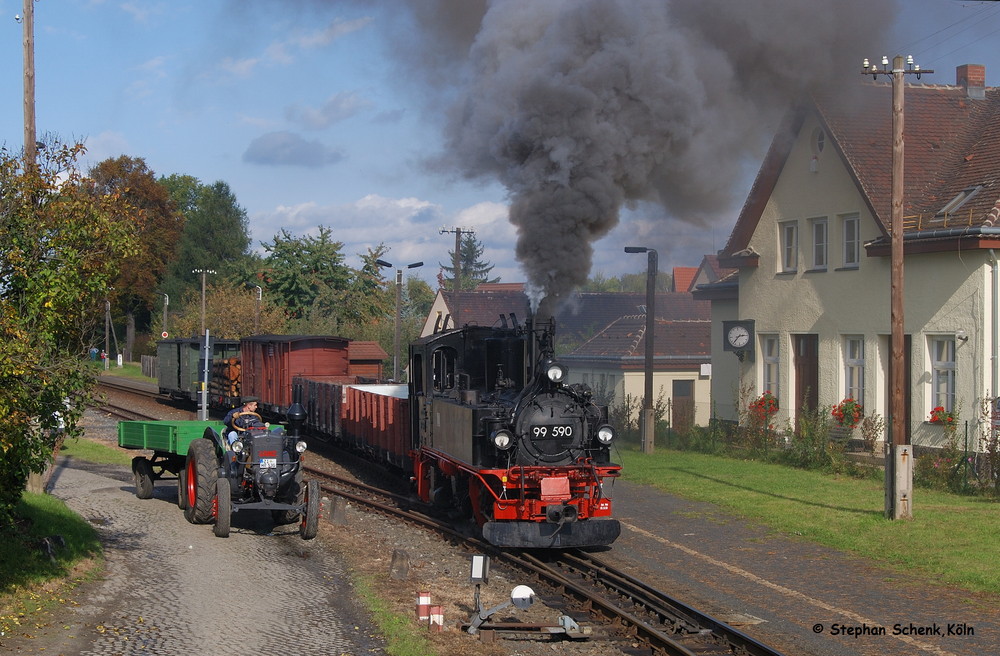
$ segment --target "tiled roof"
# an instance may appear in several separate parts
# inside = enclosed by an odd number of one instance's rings
[[[654,358],[659,363],[667,363],[672,360],[692,364],[710,361],[710,320],[669,320],[657,319],[654,323]],[[622,316],[570,354],[574,358],[584,359],[593,358],[642,358],[645,353],[645,315]]]
[[[353,362],[360,361],[379,361],[387,359],[388,355],[377,342],[371,341],[353,341],[349,343],[348,354],[349,360]]]
[[[673,291],[687,292],[691,290],[691,286],[699,270],[698,267],[674,267],[672,271],[672,275]]]
[[[940,229],[1000,225],[1000,87],[979,88],[979,99],[964,86],[915,84],[907,77],[904,95],[904,233],[921,233]],[[886,236],[891,216],[892,126],[892,83],[868,81],[860,84],[856,92],[831,98],[819,97],[790,114],[769,150],[726,247],[721,252],[723,259],[746,248],[808,111],[815,111],[831,137],[830,141],[845,163],[867,205]],[[981,186],[977,194],[952,215],[939,216],[937,212],[966,188]]]
[[[578,339],[591,336],[623,316],[644,312],[646,296],[640,293],[597,293],[586,292],[575,294],[557,310],[555,315],[557,331],[562,336]],[[499,316],[514,313],[519,323],[528,318],[529,302],[527,295],[520,291],[488,292],[473,291],[469,292],[459,292],[459,325],[499,325]],[[657,318],[669,320],[710,320],[711,306],[709,301],[696,301],[689,292],[669,292],[655,294],[655,314]],[[441,291],[449,309],[453,310],[455,292]]]

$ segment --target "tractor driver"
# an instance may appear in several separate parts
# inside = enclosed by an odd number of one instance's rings
[[[244,413],[257,413],[258,401],[258,397],[248,396],[243,399],[243,405],[232,409],[228,412],[223,421],[226,427],[225,432],[227,438],[227,442],[231,445],[236,439],[237,433],[234,426],[234,418],[238,415]]]

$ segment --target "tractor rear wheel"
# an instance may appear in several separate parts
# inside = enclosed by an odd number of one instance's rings
[[[141,456],[133,457],[131,465],[135,484],[137,498],[142,499],[147,499],[152,498],[154,485],[154,476],[151,463],[147,458]]]
[[[215,504],[215,509],[216,519],[213,531],[216,536],[224,538],[229,537],[231,524],[232,506],[231,487],[229,479],[225,478],[218,478],[216,488],[217,496]]]
[[[218,463],[215,453],[214,444],[209,440],[202,437],[191,442],[188,453],[185,470],[186,476],[185,486],[187,506],[184,510],[185,516],[188,521],[195,524],[201,524],[208,523],[212,518],[212,503],[216,493],[216,482],[218,478]]]
[[[319,483],[315,480],[311,480],[307,482],[305,490],[305,511],[302,515],[299,529],[302,539],[307,540],[315,538],[318,532],[320,493]]]

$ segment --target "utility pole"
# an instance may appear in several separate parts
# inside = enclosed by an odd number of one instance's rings
[[[24,145],[25,168],[34,167],[37,157],[36,128],[35,121],[35,83],[33,17],[33,6],[34,0],[23,0],[23,7],[22,14],[15,19],[23,25],[23,79]]]
[[[899,54],[893,58],[892,70],[888,69],[888,58],[883,55],[881,69],[864,59],[861,73],[877,79],[880,74],[892,79],[892,127],[893,139],[891,184],[890,247],[891,278],[890,283],[890,371],[892,382],[890,398],[890,422],[891,444],[886,448],[885,514],[888,519],[912,519],[912,495],[913,453],[906,431],[907,422],[904,392],[905,363],[903,245],[904,141],[904,75],[913,74],[919,79],[922,73],[934,73],[933,69],[922,71],[919,66],[914,65],[912,56],[907,57],[905,70],[903,57]]]
[[[473,230],[458,228],[451,229],[441,228],[438,234],[455,233],[455,250],[453,256],[453,287],[454,295],[452,313],[453,328],[458,328],[460,315],[459,308],[460,302],[459,295],[461,291],[461,241],[463,232],[466,234],[474,234]]]

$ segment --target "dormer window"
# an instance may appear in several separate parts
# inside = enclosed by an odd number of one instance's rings
[[[960,192],[940,210],[938,211],[937,216],[945,216],[953,214],[957,211],[971,199],[977,195],[982,188],[981,185],[967,187]]]

